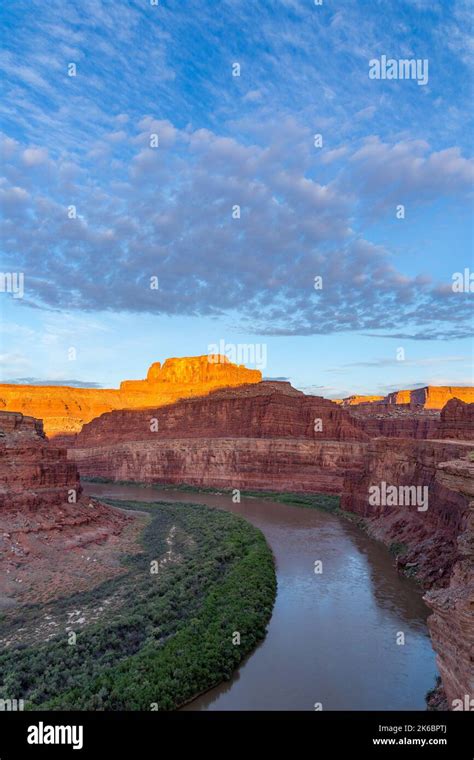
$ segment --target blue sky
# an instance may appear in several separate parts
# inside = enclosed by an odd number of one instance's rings
[[[472,255],[472,4],[464,1],[387,0],[331,2],[316,6],[312,0],[208,1],[92,0],[7,1],[1,11],[3,45],[0,61],[4,89],[1,108],[2,158],[0,189],[3,217],[1,272],[24,272],[24,297],[0,292],[2,379],[116,385],[121,379],[143,377],[150,362],[173,356],[205,354],[213,342],[267,345],[266,377],[286,377],[299,387],[333,397],[359,392],[385,393],[401,386],[472,383],[472,293],[452,293],[452,274],[474,266]],[[368,79],[369,60],[382,57],[428,59],[429,81]],[[314,276],[323,277],[323,289],[314,290]],[[152,276],[159,278],[159,290],[149,288]],[[234,205],[240,205],[240,219],[231,218]],[[405,209],[405,219],[395,216],[400,203]],[[159,147],[150,147],[151,135],[158,135]],[[240,77],[232,76],[234,63],[240,64]],[[67,76],[70,63],[76,65],[76,76]],[[314,135],[322,134],[322,147],[315,146]],[[72,205],[77,218],[67,217]]]

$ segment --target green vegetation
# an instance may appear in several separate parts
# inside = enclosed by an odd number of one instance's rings
[[[339,508],[340,496],[328,494],[315,493],[269,492],[247,491],[241,491],[241,496],[255,497],[278,502],[302,507],[323,509],[332,512]]]
[[[143,553],[127,557],[125,573],[88,592],[79,593],[47,605],[48,619],[58,620],[78,609],[86,619],[86,625],[73,627],[77,635],[76,643],[71,645],[64,625],[56,627],[60,633],[50,640],[6,649],[0,656],[0,698],[23,698],[28,709],[75,710],[167,710],[175,708],[221,681],[229,678],[240,662],[264,636],[277,589],[272,555],[261,532],[238,516],[201,505],[129,502],[103,500],[121,507],[150,513],[151,518],[142,535]],[[38,604],[30,606],[8,616],[7,634],[41,619],[46,610]],[[87,624],[88,616],[92,609],[101,609],[100,615]],[[161,563],[155,575],[150,570],[156,560]],[[240,633],[240,644],[235,643],[234,632]]]
[[[333,512],[339,508],[340,496],[331,494],[263,491],[255,490],[240,490],[241,497],[258,498],[302,507],[322,509]],[[194,486],[186,484],[151,484],[132,481],[113,481],[109,479],[98,477],[83,478],[83,482],[100,483],[113,483],[117,485],[130,485],[135,487],[177,491],[188,493],[205,493],[216,494],[227,493],[232,496],[233,489],[220,489]]]
[[[407,552],[407,548],[409,548],[402,542],[392,542],[389,546],[389,552],[396,556],[401,556]]]

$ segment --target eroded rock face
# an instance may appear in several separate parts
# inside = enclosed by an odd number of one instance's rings
[[[343,483],[342,508],[361,516],[370,534],[393,548],[399,568],[417,577],[428,591],[424,599],[434,612],[428,620],[449,709],[465,709],[474,695],[473,665],[474,623],[474,463],[471,459],[474,449],[474,441],[433,441],[397,440],[380,438],[361,446],[365,447],[364,465],[361,471],[348,473]],[[388,505],[370,503],[370,486],[380,486],[382,482],[398,486],[420,486],[427,489],[428,505],[426,511],[419,511],[416,505]]]
[[[438,433],[438,438],[450,439],[469,440],[474,441],[474,403],[469,404],[457,399],[452,399],[446,405],[441,412],[441,416]]]
[[[429,591],[424,598],[433,611],[428,621],[434,649],[437,653],[437,662],[450,709],[469,709],[469,700],[474,697],[474,462],[468,458],[444,462],[438,465],[436,475],[437,484],[441,487],[458,494],[468,501],[468,507],[464,512],[457,542],[456,560],[453,567],[447,588]]]
[[[51,598],[60,590],[86,588],[119,571],[117,547],[124,541],[129,541],[133,520],[121,513],[97,502],[83,498],[76,465],[67,458],[66,450],[56,447],[45,438],[40,421],[17,413],[0,412],[0,609],[22,601],[35,601]]]
[[[69,456],[73,458],[83,476],[103,477],[111,480],[174,484],[185,484],[203,487],[305,492],[340,493],[346,473],[363,466],[363,446],[358,442],[327,441],[317,442],[308,439],[274,438],[189,438],[148,441],[132,441],[96,447],[69,449]]]
[[[243,383],[258,383],[261,379],[261,372],[230,363],[225,356],[215,357],[219,361],[209,362],[208,355],[202,356],[167,360],[162,366],[158,362],[151,366],[146,380],[121,382],[120,389],[95,389],[54,386],[0,385],[0,409],[4,411],[15,411],[42,418],[46,435],[51,436],[72,434],[80,431],[83,425],[101,414],[117,409],[136,408],[168,404],[180,398],[205,394],[215,388],[239,385]]]
[[[440,412],[436,409],[425,408],[421,405],[364,403],[349,407],[350,414],[362,427],[364,431],[370,438],[385,437],[428,439],[474,440],[474,403],[469,404],[454,398],[449,400]]]
[[[367,436],[356,422],[334,403],[321,397],[307,396],[283,382],[261,382],[261,383],[214,391],[206,396],[185,399],[167,406],[142,410],[124,410],[105,414],[87,424],[71,443],[76,448],[131,441],[149,441],[158,442],[164,439],[215,438],[283,438],[322,440],[367,440]]]
[[[0,412],[0,514],[13,510],[37,511],[43,508],[51,508],[68,501],[68,491],[74,491],[78,500],[82,494],[77,469],[73,463],[67,460],[66,450],[53,447],[44,435],[41,421],[18,413]]]
[[[440,413],[436,410],[427,410],[419,407],[413,408],[403,405],[358,404],[360,405],[350,407],[350,414],[362,427],[364,431],[370,438],[387,437],[424,439],[437,437],[440,420]]]
[[[183,483],[202,486],[258,489],[338,492],[341,488],[344,472],[361,464],[358,442],[368,440],[366,436],[345,411],[332,402],[319,397],[307,396],[291,387],[289,383],[263,382],[256,385],[246,385],[235,388],[215,391],[204,397],[187,399],[159,409],[119,411],[104,415],[85,426],[68,451],[83,475],[144,482]]]
[[[379,438],[365,445],[363,469],[348,473],[344,481],[341,500],[341,509],[362,516],[371,535],[389,545],[394,543],[400,568],[410,570],[423,584],[425,588],[440,587],[448,583],[457,554],[457,538],[461,531],[468,506],[466,498],[460,493],[450,489],[436,479],[437,466],[443,461],[467,456],[472,444],[465,442],[450,442]],[[373,495],[371,504],[371,487],[384,483],[398,487],[414,486],[427,491],[419,491],[420,496],[427,495],[427,509],[418,509],[418,504],[411,506],[403,504],[391,505],[376,503]]]

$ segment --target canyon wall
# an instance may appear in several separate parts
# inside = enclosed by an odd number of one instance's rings
[[[474,695],[474,462],[468,458],[445,462],[438,465],[436,475],[436,483],[439,488],[458,495],[467,502],[467,509],[463,510],[463,516],[457,540],[457,553],[447,587],[429,591],[424,598],[433,612],[428,621],[429,628],[434,648],[437,653],[437,662],[450,709],[465,709],[465,697],[472,699]],[[460,702],[464,707],[460,708]]]
[[[85,425],[80,433],[70,440],[70,446],[83,447],[129,441],[159,441],[163,439],[240,437],[255,438],[283,438],[319,440],[367,440],[367,436],[359,424],[335,403],[321,397],[308,396],[293,388],[289,383],[264,381],[259,383],[214,391],[205,396],[185,399],[170,405],[142,410],[124,410],[104,414]]]
[[[319,397],[306,396],[284,382],[263,382],[256,385],[245,385],[230,389],[215,391],[204,397],[186,399],[159,409],[117,411],[104,415],[84,426],[81,432],[70,441],[69,456],[76,462],[82,475],[144,482],[181,483],[202,486],[283,490],[339,492],[341,488],[344,474],[352,467],[362,466],[359,443],[367,440],[367,436],[345,411],[332,402]]]
[[[163,365],[158,362],[151,365],[145,380],[121,382],[120,389],[99,389],[58,386],[41,386],[10,384],[0,384],[0,410],[25,413],[42,419],[47,436],[67,435],[80,431],[83,425],[101,414],[117,409],[136,408],[168,404],[180,398],[203,395],[216,388],[261,382],[261,373],[257,370],[252,370],[230,363],[225,356],[210,357],[206,356],[167,359]]]
[[[426,408],[422,405],[363,403],[353,406],[349,406],[348,410],[351,416],[370,438],[388,437],[428,439],[474,440],[474,404],[465,402],[456,398],[451,398],[440,411],[433,408]]]
[[[365,445],[364,466],[359,472],[350,471],[344,479],[341,502],[342,509],[361,518],[370,535],[391,547],[395,554],[398,567],[419,580],[427,591],[425,599],[433,611],[428,622],[449,709],[466,709],[455,707],[474,695],[473,665],[474,621],[474,464],[474,440],[467,441],[461,440],[398,440],[379,438]],[[374,486],[383,487],[383,483],[396,486],[396,503],[392,505],[383,504],[370,490]],[[425,510],[421,500],[407,502],[404,487],[420,487],[419,497],[427,498]],[[469,411],[464,410],[464,415],[471,415],[474,404]],[[455,432],[450,428],[449,437]]]
[[[463,440],[467,440],[474,441],[474,403],[467,404],[457,399],[452,399],[446,405],[441,412],[440,421],[437,433],[437,437],[442,439]]]
[[[295,440],[290,438],[201,438],[195,437],[149,441],[133,441],[95,447],[69,449],[69,455],[76,463],[82,476],[101,477],[113,480],[168,484],[186,484],[195,486],[234,489],[339,493],[348,471],[363,466],[363,445],[359,442]]]
[[[76,465],[68,459],[66,450],[59,448],[47,441],[43,432],[41,421],[16,413],[0,412],[0,611],[21,601],[37,601],[47,599],[69,586],[73,590],[79,590],[118,572],[118,558],[115,550],[122,539],[122,532],[134,520],[93,500],[83,498]]]
[[[437,468],[444,461],[467,456],[474,444],[467,442],[408,440],[402,439],[378,438],[364,445],[364,466],[357,472],[349,472],[344,480],[341,499],[341,509],[362,517],[371,535],[387,544],[399,545],[398,562],[401,569],[408,568],[422,582],[425,588],[436,587],[447,583],[457,556],[457,539],[465,520],[468,504],[464,496],[458,492],[450,490],[436,479]],[[412,486],[427,489],[418,493],[427,496],[427,510],[418,509],[418,505],[391,505],[370,502],[370,488],[383,483],[399,487]]]
[[[465,402],[470,403],[474,402],[474,387],[470,386],[426,386],[412,390],[400,390],[390,393],[385,396],[375,396],[353,395],[337,401],[343,406],[357,406],[366,404],[370,404],[374,406],[394,406],[407,405],[413,407],[420,407],[424,409],[430,409],[441,410],[449,400],[456,398]]]

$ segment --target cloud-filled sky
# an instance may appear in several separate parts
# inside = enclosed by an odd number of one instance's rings
[[[2,379],[115,385],[123,378],[143,377],[152,360],[207,353],[209,343],[264,344],[268,352],[264,375],[288,377],[296,386],[334,397],[354,392],[377,392],[426,384],[468,384],[472,382],[472,292],[452,292],[453,273],[474,270],[472,208],[472,5],[461,0],[434,3],[427,0],[324,1],[320,7],[310,0],[219,0],[160,0],[157,6],[146,0],[15,0],[0,11],[5,34],[0,66],[4,89],[1,110],[2,149],[0,199],[3,215],[0,272],[24,274],[24,297],[0,291]],[[371,58],[428,60],[429,82],[368,78]]]

